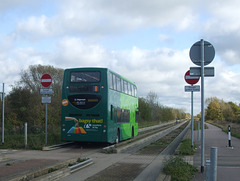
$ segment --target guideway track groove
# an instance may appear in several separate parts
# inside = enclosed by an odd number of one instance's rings
[[[145,136],[141,139],[135,142],[129,144],[124,147],[121,147],[117,148],[117,152],[128,153],[133,153],[142,148],[156,141],[165,136],[185,123],[185,121],[183,122],[178,124],[167,128],[160,131],[161,132],[157,131],[149,135]]]

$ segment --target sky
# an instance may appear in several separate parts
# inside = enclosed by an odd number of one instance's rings
[[[190,67],[196,67],[189,57],[189,52],[192,45],[202,39],[211,43],[215,50],[215,58],[208,66],[215,68],[215,76],[204,78],[204,90],[205,98],[214,97],[239,104],[240,100],[240,63],[239,59],[240,55],[240,13],[239,9],[240,1],[236,0],[200,0],[183,0],[179,1],[171,0],[98,0],[1,0],[0,7],[0,84],[5,83],[5,92],[10,92],[12,86],[19,80],[21,71],[26,69],[31,65],[51,65],[57,68],[94,67],[106,67],[124,76],[137,84],[139,97],[146,97],[150,91],[158,94],[158,101],[161,105],[182,109],[190,113],[190,103],[191,93],[183,91],[187,84],[183,77]],[[194,115],[201,112],[201,92],[194,92]]]

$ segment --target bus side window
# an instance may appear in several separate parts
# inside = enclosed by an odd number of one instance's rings
[[[128,85],[126,81],[124,81],[124,93],[128,94]]]
[[[139,111],[136,111],[135,114],[135,122],[138,122],[139,118]]]
[[[117,109],[116,108],[112,109],[114,110],[114,121],[117,122]]]
[[[125,122],[130,122],[130,110],[125,109],[124,111],[125,113]]]
[[[121,92],[124,92],[124,86],[123,79],[120,79],[121,83]]]
[[[117,91],[121,92],[121,81],[120,77],[116,76],[117,90]]]
[[[122,118],[122,112],[120,108],[118,108],[117,111],[117,122],[121,122],[121,118],[122,120],[121,116]]]
[[[132,91],[131,95],[134,96],[134,87],[131,83],[131,89]]]
[[[109,88],[112,89],[113,89],[113,75],[110,71],[109,76]]]
[[[130,83],[128,81],[128,90],[129,90],[128,94],[131,95],[132,95],[132,88]]]
[[[135,85],[134,88],[134,96],[137,97],[137,89]]]
[[[116,77],[114,73],[112,77],[113,79],[113,89],[116,90]]]

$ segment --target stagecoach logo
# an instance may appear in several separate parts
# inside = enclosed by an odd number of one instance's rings
[[[84,128],[89,128],[87,129],[91,128],[91,124],[86,124],[85,123]]]
[[[68,104],[68,100],[67,99],[63,99],[62,101],[62,105],[65,106],[69,105]]]

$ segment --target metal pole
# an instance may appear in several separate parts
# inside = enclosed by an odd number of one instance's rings
[[[2,99],[2,144],[4,144],[4,104],[5,106],[4,101],[4,84],[3,82],[3,86]]]
[[[25,150],[27,147],[27,122],[25,122],[25,141],[24,139]]]
[[[193,147],[193,138],[194,140],[193,135],[193,91],[191,91],[191,147]],[[192,84],[191,86],[193,86]]]
[[[46,102],[46,106],[45,117],[45,146],[47,146],[47,104]]]
[[[210,179],[212,181],[216,181],[217,179],[217,162],[218,148],[216,147],[211,147],[210,160],[211,160],[210,169],[210,174],[211,172]]]
[[[204,170],[204,164],[205,160],[204,156],[205,152],[205,143],[204,143],[205,141],[204,126],[205,112],[204,107],[204,41],[205,40],[201,39],[201,126],[202,124],[201,133],[201,171],[203,174]]]

